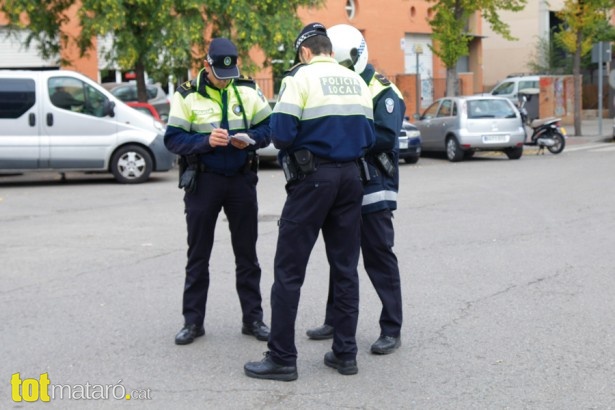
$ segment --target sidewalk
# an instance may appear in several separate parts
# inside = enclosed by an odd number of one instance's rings
[[[602,134],[599,133],[599,121],[596,117],[595,119],[582,120],[581,128],[582,136],[574,136],[575,129],[573,124],[566,125],[564,126],[567,132],[567,144],[572,145],[593,142],[611,142],[613,139],[613,118],[602,118]]]

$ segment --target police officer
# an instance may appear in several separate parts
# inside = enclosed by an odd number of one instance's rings
[[[209,282],[209,261],[213,245],[215,227],[219,212],[223,208],[228,220],[236,268],[236,286],[242,310],[242,333],[264,341],[268,339],[269,329],[263,322],[260,287],[261,270],[256,253],[257,229],[257,160],[255,149],[269,145],[270,137],[269,119],[271,111],[267,101],[253,80],[240,77],[237,65],[237,49],[231,41],[225,38],[214,38],[210,44],[204,66],[196,78],[179,86],[173,97],[168,125],[164,140],[167,148],[172,152],[181,156],[185,163],[181,170],[180,186],[186,190],[184,199],[188,236],[188,247],[183,305],[184,326],[175,337],[175,344],[182,345],[192,343],[196,337],[204,335],[204,322]]]
[[[331,351],[324,356],[324,363],[345,375],[356,374],[358,370],[356,359],[357,349],[355,335],[357,326],[359,293],[357,268],[360,249],[360,216],[362,193],[362,183],[357,161],[374,142],[372,102],[367,85],[357,74],[339,65],[331,56],[331,44],[323,24],[313,23],[306,26],[295,41],[296,60],[302,64],[294,66],[283,80],[278,101],[273,112],[271,122],[273,143],[279,150],[287,179],[287,197],[279,223],[279,233],[274,263],[274,282],[271,292],[271,332],[268,343],[269,350],[261,362],[248,362],[243,368],[248,377],[289,381],[298,378],[296,362],[295,325],[301,286],[304,280],[309,256],[321,229],[324,240],[336,296],[333,308],[334,338]]]
[[[352,69],[359,74],[368,85],[373,99],[376,142],[366,155],[371,175],[370,181],[365,185],[362,206],[361,250],[365,269],[382,303],[380,319],[380,336],[371,347],[371,352],[375,354],[388,354],[394,352],[401,344],[400,334],[402,323],[402,303],[400,277],[397,258],[392,249],[394,244],[393,211],[398,207],[396,202],[399,183],[398,160],[399,153],[398,138],[405,112],[405,105],[401,93],[397,87],[376,71],[372,65],[368,63],[368,51],[366,43],[360,31],[350,25],[340,24],[327,29],[333,45],[334,56],[340,64]],[[310,339],[319,340],[331,338],[334,332],[334,287],[330,278],[329,293],[324,324],[306,332]]]

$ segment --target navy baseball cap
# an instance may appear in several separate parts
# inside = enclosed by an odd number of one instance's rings
[[[302,43],[309,38],[320,35],[328,37],[326,28],[323,24],[315,22],[307,25],[303,28],[299,35],[296,39],[294,45],[295,53],[295,64],[299,63],[299,51]]]
[[[238,54],[237,49],[233,43],[227,38],[213,38],[210,44],[206,58],[211,67],[215,77],[222,80],[237,78],[240,76],[237,64],[237,60]]]

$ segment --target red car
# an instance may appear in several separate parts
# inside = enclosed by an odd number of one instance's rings
[[[155,108],[154,106],[149,103],[143,102],[126,102],[127,105],[141,112],[150,116],[164,124],[158,112]]]

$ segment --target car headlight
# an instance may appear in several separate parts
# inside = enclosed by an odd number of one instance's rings
[[[407,130],[407,135],[410,137],[420,137],[420,131],[418,130]]]
[[[155,119],[153,120],[154,126],[155,128],[164,133],[165,132],[165,128],[164,124],[163,124],[159,121]]]

